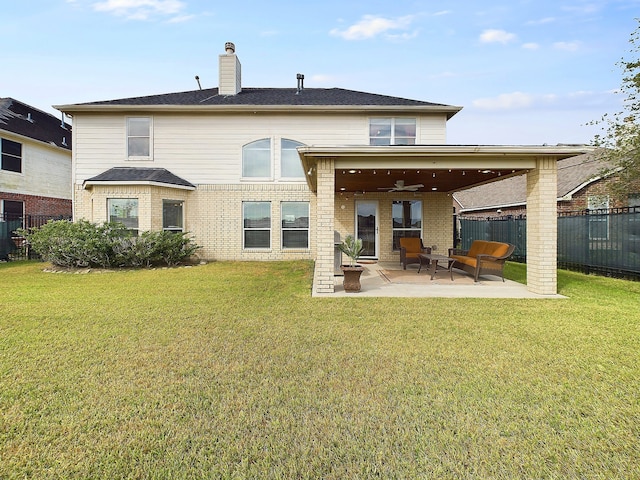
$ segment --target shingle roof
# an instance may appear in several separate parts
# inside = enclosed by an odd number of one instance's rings
[[[86,183],[97,183],[102,182],[106,183],[113,182],[129,182],[133,183],[140,182],[148,182],[159,183],[184,187],[195,188],[195,186],[186,180],[163,168],[118,167],[114,167],[96,176],[86,180]]]
[[[243,88],[241,92],[235,95],[220,95],[217,88],[207,89],[111,100],[77,104],[73,106],[222,106],[331,106],[335,107],[360,106],[399,107],[417,107],[440,108],[449,112],[449,116],[454,115],[461,108],[448,105],[337,88],[305,88],[300,91],[295,88]],[[59,106],[57,108],[64,109],[72,106]]]
[[[471,188],[454,194],[455,199],[461,206],[463,210],[478,210],[501,207],[509,205],[518,205],[526,203],[526,175],[521,175]],[[599,177],[606,165],[598,159],[597,153],[588,153],[558,161],[558,174],[557,197],[561,198],[575,192],[577,188]]]
[[[64,123],[64,127],[61,119],[49,114],[9,97],[5,98],[0,98],[0,131],[3,130],[22,136],[27,137],[63,148],[71,151],[71,125]]]

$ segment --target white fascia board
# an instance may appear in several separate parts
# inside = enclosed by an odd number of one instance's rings
[[[391,105],[387,106],[365,105],[85,105],[69,104],[52,106],[63,113],[72,113],[124,112],[128,111],[170,113],[176,112],[207,113],[286,113],[290,114],[317,112],[328,113],[343,113],[374,112],[395,113],[404,115],[422,113],[438,113],[447,114],[448,119],[460,111],[463,107],[451,106],[403,106]]]
[[[114,186],[114,185],[123,186],[135,186],[144,185],[161,187],[166,188],[170,188],[188,190],[195,190],[196,187],[172,184],[159,182],[149,181],[85,181],[82,186],[86,189],[91,186],[109,185]]]

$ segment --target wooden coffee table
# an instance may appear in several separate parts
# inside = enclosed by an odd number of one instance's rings
[[[456,259],[454,259],[445,255],[418,253],[419,265],[418,274],[423,266],[427,266],[427,271],[431,276],[431,281],[435,278],[438,268],[442,270],[448,270],[452,281],[453,281],[453,276],[452,269]],[[444,266],[446,261],[446,267]]]

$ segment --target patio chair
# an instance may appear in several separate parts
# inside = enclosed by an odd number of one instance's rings
[[[407,264],[415,263],[419,264],[418,254],[423,253],[431,253],[431,247],[424,247],[421,238],[409,237],[399,237],[400,251],[400,261],[405,271]]]

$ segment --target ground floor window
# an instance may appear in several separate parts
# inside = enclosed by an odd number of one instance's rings
[[[182,232],[184,227],[183,222],[183,201],[169,200],[163,200],[163,231]]]
[[[270,202],[243,202],[243,248],[247,249],[258,248],[271,248],[271,206]]]
[[[422,232],[422,200],[405,200],[401,201],[393,201],[392,206],[393,250],[400,250],[399,238],[404,237],[421,238]]]
[[[1,215],[0,220],[12,220],[19,219],[23,218],[24,212],[24,202],[20,201],[10,200],[0,200]]]
[[[281,207],[282,241],[282,249],[292,248],[301,249],[309,249],[309,202],[282,202]]]
[[[107,202],[109,221],[122,223],[125,227],[137,235],[139,226],[138,207],[138,199],[134,198],[109,198]]]

